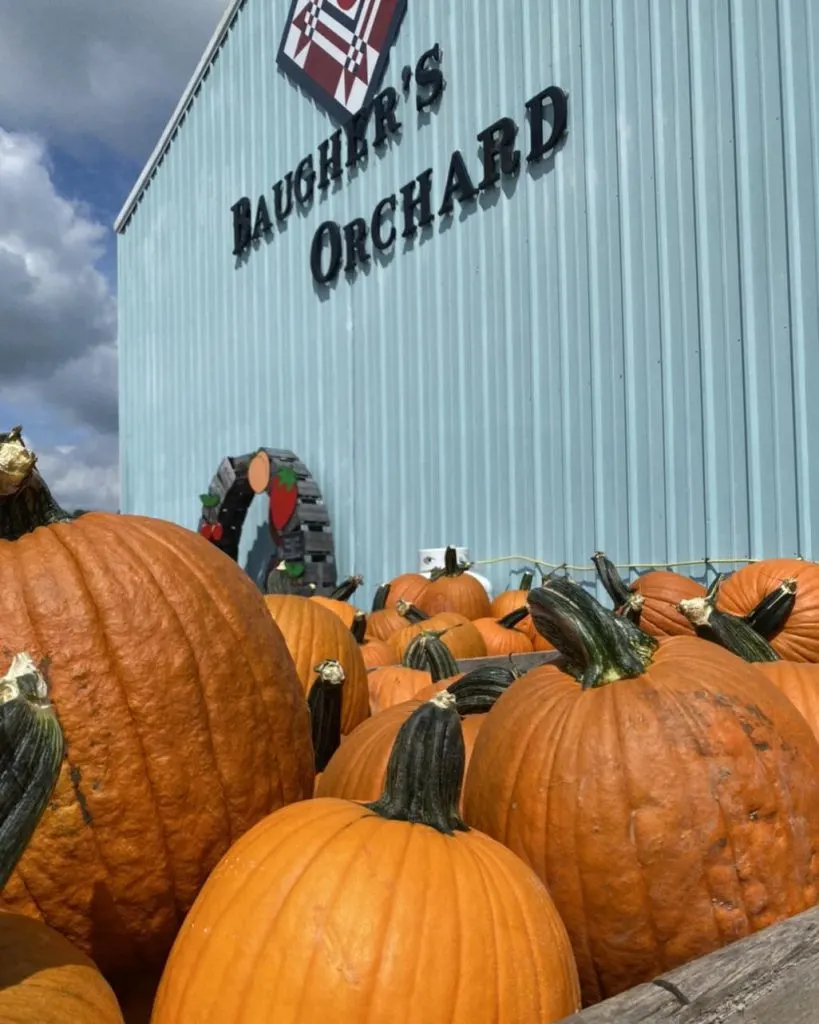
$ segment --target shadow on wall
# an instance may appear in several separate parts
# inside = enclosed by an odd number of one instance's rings
[[[265,593],[268,568],[270,561],[276,550],[275,544],[271,535],[268,525],[264,523],[258,527],[255,538],[246,557],[244,568],[247,573],[260,589]]]

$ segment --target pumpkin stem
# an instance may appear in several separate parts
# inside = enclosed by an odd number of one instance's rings
[[[446,690],[421,705],[402,725],[394,742],[388,765],[384,792],[378,800],[364,806],[384,818],[426,825],[446,835],[469,830],[457,812],[465,767],[464,741],[455,697]]]
[[[584,689],[598,687],[621,679],[639,676],[647,668],[658,645],[657,640],[643,632],[625,617],[617,615],[605,608],[579,585],[565,577],[554,577],[544,586],[530,592],[528,602],[535,627],[566,659],[565,670],[579,681]]]
[[[601,550],[592,555],[592,560],[598,577],[606,592],[612,601],[615,609],[619,609],[628,603],[631,592],[614,565]]]
[[[400,598],[396,603],[395,608],[399,615],[404,618],[411,624],[416,624],[428,620],[429,616],[414,605]]]
[[[430,580],[434,581],[444,577],[455,577],[463,574],[470,569],[472,563],[458,563],[457,552],[456,547],[448,546],[445,551],[444,568],[433,569],[430,574]]]
[[[459,715],[464,716],[489,712],[498,699],[518,677],[512,670],[502,667],[493,666],[474,669],[446,688],[456,699],[456,705]]]
[[[386,608],[386,602],[390,592],[390,583],[385,583],[380,585],[379,586],[374,595],[371,608],[372,612],[383,610]]]
[[[312,736],[316,773],[323,772],[327,764],[340,745],[341,739],[341,720],[343,685],[345,678],[344,669],[338,661],[326,660],[315,667],[317,677],[308,693],[308,704],[310,711]]]
[[[703,639],[716,643],[749,662],[767,662],[778,661],[779,657],[764,637],[760,636],[745,620],[716,609],[715,596],[707,596],[682,600],[677,609],[687,618],[694,628],[697,635]]]
[[[47,805],[57,781],[64,752],[63,734],[54,710],[48,699],[48,686],[45,678],[27,653],[14,655],[7,673],[0,680],[0,747],[3,752],[0,761],[0,889],[4,887],[29,841]]]
[[[777,588],[765,596],[762,600],[749,614],[744,617],[744,621],[757,633],[765,639],[770,640],[783,629],[795,605],[797,588],[797,581],[793,577],[782,581]]]
[[[0,540],[15,540],[41,526],[70,521],[74,519],[57,504],[44,480],[36,468],[37,457],[34,452],[27,448],[22,439],[22,428],[18,426],[7,433],[0,433]]]
[[[359,646],[364,645],[366,641],[366,635],[367,619],[365,614],[361,612],[357,612],[354,617],[350,630],[353,637]]]
[[[443,642],[441,638],[449,629],[437,631],[424,630],[413,638],[407,646],[401,663],[405,667],[429,672],[434,683],[449,678],[458,673],[457,663],[449,649]]]
[[[515,610],[497,620],[497,625],[507,629],[512,630],[529,615],[529,611],[528,607],[524,606]]]
[[[518,589],[523,592],[528,592],[531,588],[534,581],[534,572],[530,570],[525,570],[521,576],[520,584]]]
[[[357,590],[364,582],[363,577],[359,575],[354,575],[347,578],[331,592],[330,597],[332,599],[344,602],[348,601],[354,595]]]

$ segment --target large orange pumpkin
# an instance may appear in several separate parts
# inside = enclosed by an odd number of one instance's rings
[[[478,579],[468,573],[469,565],[458,563],[456,548],[447,547],[445,557],[445,564],[442,569],[433,571],[429,584],[416,602],[419,608],[432,617],[442,612],[456,612],[471,620],[490,617],[490,602],[485,589]]]
[[[718,607],[736,616],[749,616],[766,597],[774,592],[786,581],[794,581],[796,588],[795,600],[782,628],[769,638],[773,647],[780,656],[790,661],[819,662],[819,563],[786,558],[763,560],[743,567],[723,582],[718,599]]]
[[[605,610],[579,586],[555,578],[529,596],[537,626],[551,638],[583,683],[551,666],[531,671],[508,689],[488,715],[475,744],[463,801],[466,821],[506,844],[536,871],[549,888],[572,938],[586,1004],[611,996],[816,904],[819,887],[819,744],[794,706],[753,666],[715,645],[694,637],[674,637],[660,643]]]
[[[264,599],[270,614],[280,629],[295,664],[299,679],[306,695],[315,678],[315,666],[327,660],[338,661],[342,666],[345,678],[342,713],[342,733],[347,734],[369,715],[367,672],[357,643],[340,618],[312,598],[287,595],[266,595]]]
[[[424,692],[407,701],[391,706],[362,723],[333,754],[316,786],[316,795],[363,801],[375,800],[383,792],[389,758],[397,735],[402,725],[419,706],[442,690],[447,690],[455,697],[457,710],[461,716],[465,748],[465,772],[468,768],[475,741],[488,712],[501,694],[517,678],[511,670],[493,667],[477,669],[453,682],[436,684],[433,692]]]
[[[318,797],[274,814],[236,844],[213,873],[181,931],[168,962],[155,1005],[153,1024],[254,1024],[263,1020],[284,1024],[384,1022],[400,1019],[405,1024],[495,1024],[500,1020],[549,1024],[573,1012],[579,1006],[577,974],[564,928],[547,891],[529,868],[502,846],[463,825],[456,810],[464,764],[464,745],[453,696],[443,693],[417,709],[399,730],[390,760],[384,794],[373,804]]]
[[[676,635],[693,635],[694,631],[690,623],[678,610],[679,601],[705,596],[706,590],[704,586],[691,578],[675,572],[661,570],[646,572],[628,586],[620,577],[616,568],[601,551],[594,555],[592,560],[603,585],[613,602],[617,612],[629,618],[645,632],[658,638]]]
[[[0,887],[5,884],[40,819],[56,784],[64,752],[63,735],[49,700],[48,683],[27,654],[17,654],[0,682],[0,734],[3,752],[0,768]],[[122,1018],[115,996],[92,962],[63,938],[41,922],[22,915],[0,912],[0,1019],[4,1022],[31,1022],[35,1024],[121,1024]]]
[[[238,565],[201,536],[173,524],[136,516],[90,513],[73,520],[58,508],[16,431],[0,438],[0,651],[26,649],[46,670],[68,750],[53,798],[3,894],[1,906],[42,918],[92,958],[109,978],[163,963],[180,923],[209,872],[234,840],[271,810],[312,794],[313,770],[308,709],[283,638],[267,614],[259,591]]]

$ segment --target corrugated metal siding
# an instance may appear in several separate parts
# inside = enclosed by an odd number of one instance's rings
[[[351,181],[234,269],[229,208],[238,197],[267,189],[334,130],[329,120],[275,68],[275,55],[290,0],[248,0],[183,126],[119,244],[120,347],[123,508],[196,525],[199,494],[224,454],[241,454],[261,444],[293,448],[306,462],[322,486],[334,518],[341,572],[361,571],[371,584],[416,563],[417,548],[455,542],[481,560],[518,552],[583,565],[598,547],[629,564],[798,554],[819,559],[811,521],[819,478],[819,301],[819,151],[819,7],[811,0],[479,0],[453,4],[412,0],[385,82],[398,85],[400,69],[437,41],[442,45],[448,86],[439,112],[419,123],[412,106],[403,107],[404,137]],[[321,220],[368,216],[376,202],[433,165],[439,196],[452,150],[460,147],[478,175],[477,132],[502,114],[523,119],[525,99],[554,82],[570,92],[570,135],[554,160],[444,225],[327,294],[316,294],[308,269],[309,241]],[[251,542],[264,517],[258,508],[245,535]],[[508,565],[488,570],[497,586],[505,584]]]

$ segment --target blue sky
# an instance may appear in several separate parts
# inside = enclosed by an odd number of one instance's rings
[[[22,423],[27,442],[39,452],[41,469],[61,502],[68,508],[117,508],[119,491],[116,376],[116,246],[112,223],[156,141],[223,12],[226,0],[26,0],[0,6],[0,389],[0,430]]]

